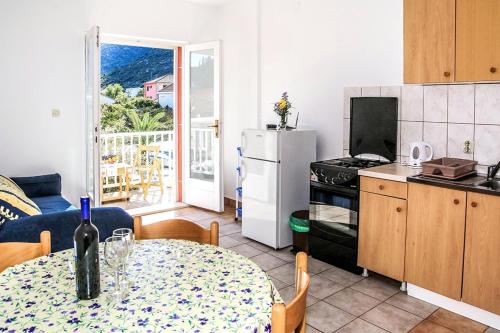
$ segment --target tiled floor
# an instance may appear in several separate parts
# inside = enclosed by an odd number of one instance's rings
[[[307,332],[314,333],[320,332],[361,333],[403,332],[422,333],[500,333],[499,331],[414,298],[410,297],[399,291],[400,284],[396,281],[373,274],[366,279],[310,257],[309,258],[309,270],[311,281],[307,303]],[[165,218],[182,217],[207,226],[214,220],[220,222],[220,246],[230,249],[253,260],[269,275],[286,303],[294,297],[294,257],[289,248],[278,251],[242,236],[241,231],[241,223],[235,221],[232,213],[217,214],[196,208],[190,207],[147,217],[146,223]]]

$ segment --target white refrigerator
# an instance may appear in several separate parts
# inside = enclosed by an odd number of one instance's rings
[[[288,224],[290,214],[298,210],[307,210],[309,206],[310,163],[316,160],[316,132],[311,130],[299,130],[285,131],[248,129],[242,132],[241,143],[243,159],[241,166],[242,188],[242,235],[276,249],[287,247],[292,244],[292,232]]]

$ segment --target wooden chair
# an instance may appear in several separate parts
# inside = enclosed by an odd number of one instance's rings
[[[140,183],[143,190],[144,197],[146,197],[151,186],[159,186],[160,188],[161,194],[163,194],[163,184],[162,169],[159,154],[160,150],[160,146],[153,146],[139,145],[136,152],[133,167],[132,175],[138,174]],[[154,181],[154,176],[156,172],[158,179],[155,183]]]
[[[299,252],[296,257],[296,296],[289,305],[281,304],[274,304],[272,308],[272,333],[288,333],[292,332],[301,333],[305,333],[306,329],[306,322],[305,318],[307,294],[310,284],[310,278],[307,272],[307,255],[303,252]]]
[[[139,240],[142,239],[180,239],[218,246],[219,244],[219,226],[218,222],[212,222],[209,229],[204,228],[196,223],[182,219],[171,219],[150,224],[142,225],[142,216],[136,216],[134,219],[134,230],[135,238]]]
[[[40,243],[11,242],[0,243],[0,272],[4,271],[7,268],[24,262],[38,257],[50,254],[51,250],[51,235],[49,231],[43,231],[40,235]]]

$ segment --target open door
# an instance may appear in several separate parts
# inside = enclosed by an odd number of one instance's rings
[[[222,148],[220,88],[220,41],[189,45],[184,48],[184,88],[183,107],[184,113],[183,144],[184,148],[183,159],[183,194],[184,202],[188,204],[219,212],[224,209],[223,199]]]
[[[99,119],[100,115],[100,104],[99,100],[100,90],[100,60],[99,27],[93,26],[86,34],[85,40],[86,48],[85,58],[86,60],[86,75],[85,98],[86,128],[85,132],[86,142],[86,190],[93,203],[94,206],[99,206],[101,202],[100,199],[100,150],[99,143],[100,123]]]

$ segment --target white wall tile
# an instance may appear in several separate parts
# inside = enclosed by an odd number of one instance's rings
[[[450,85],[448,93],[448,121],[454,123],[463,123],[474,124],[474,92],[475,86],[471,84],[467,85]]]
[[[436,123],[424,122],[424,132],[423,137],[424,141],[428,143],[432,146],[434,153],[433,158],[438,158],[445,157],[447,152],[447,123]]]
[[[487,173],[488,166],[484,165],[478,165],[480,164],[476,165],[476,170],[478,174],[486,175]]]
[[[448,86],[444,85],[438,85],[434,86],[424,86],[424,121],[437,122],[447,122],[447,108],[448,90]]]
[[[474,124],[458,124],[448,123],[448,140],[447,155],[448,157],[468,159],[473,159],[474,143]],[[464,153],[464,143],[467,139],[472,142],[472,151],[470,154]]]
[[[344,118],[350,118],[350,98],[353,97],[360,97],[361,95],[361,88],[359,87],[345,87],[344,90]]]
[[[380,97],[381,95],[381,87],[377,86],[372,86],[374,87],[362,87],[361,90],[362,97]]]
[[[400,86],[382,86],[381,89],[381,97],[394,97],[398,98],[398,119],[401,120],[401,114],[402,104],[401,91],[402,87]]]
[[[402,86],[402,120],[411,121],[423,121],[423,86],[415,85]]]
[[[397,138],[397,155],[401,155],[401,130],[402,122],[400,121],[398,121]]]
[[[500,125],[500,84],[476,84],[475,111],[475,120],[476,124],[495,124]]]
[[[349,145],[350,129],[350,119],[344,119],[343,122],[343,149],[349,149]]]
[[[343,153],[343,157],[349,157],[350,155],[349,154],[349,150],[347,149],[346,151],[344,148]]]
[[[478,161],[478,163],[484,165],[488,165],[497,163],[500,159],[500,126],[494,125],[475,125],[475,144],[474,159]]]
[[[409,156],[409,144],[416,141],[422,141],[423,137],[423,122],[413,122],[401,121],[401,155],[405,156]]]

